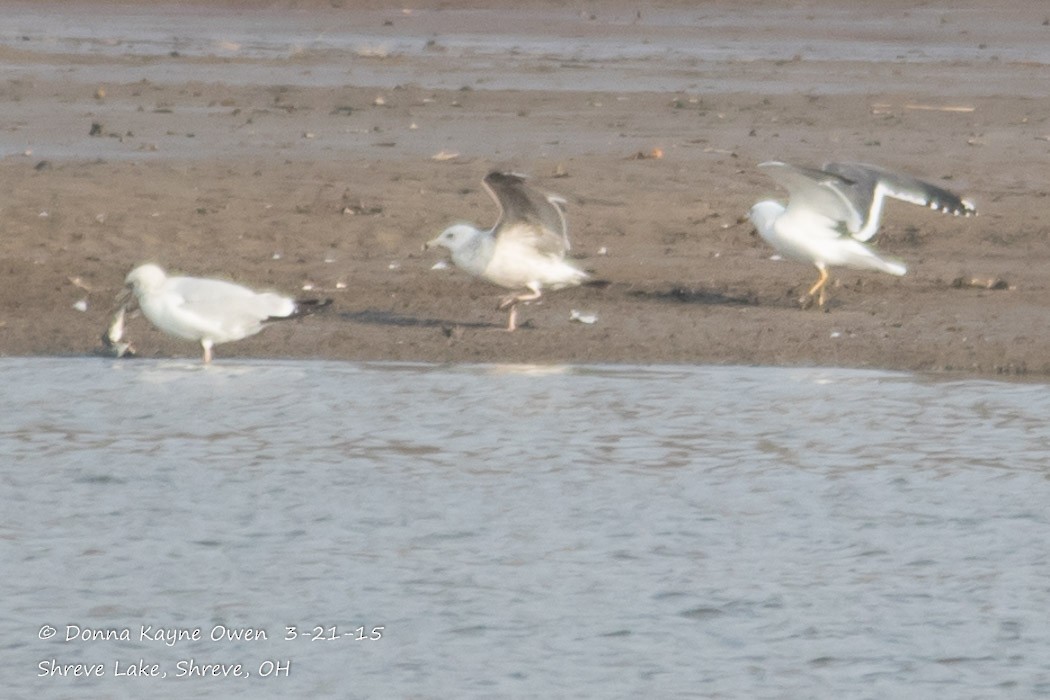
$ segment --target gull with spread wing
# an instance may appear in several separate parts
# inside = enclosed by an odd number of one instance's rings
[[[871,165],[856,163],[830,163],[819,169],[800,167],[770,160],[757,166],[788,190],[790,197],[787,206],[775,201],[762,201],[752,207],[749,216],[759,235],[785,257],[815,265],[821,276],[800,300],[804,308],[810,306],[815,297],[820,308],[825,307],[829,267],[842,266],[851,268],[876,270],[899,276],[905,274],[906,268],[901,262],[881,257],[866,243],[877,233],[885,201],[889,197],[954,215],[971,216],[977,213],[973,203],[944,189],[918,179]]]
[[[484,186],[499,206],[500,215],[493,229],[483,230],[469,224],[456,224],[446,229],[437,237],[425,244],[425,248],[440,246],[449,250],[454,264],[469,273],[502,287],[519,290],[502,298],[497,308],[509,309],[508,332],[517,329],[517,304],[540,299],[544,288],[555,290],[580,284],[588,278],[587,274],[567,262],[564,257],[570,249],[564,208],[565,200],[557,196],[538,192],[527,185],[524,176],[513,173],[492,172],[483,179]]]

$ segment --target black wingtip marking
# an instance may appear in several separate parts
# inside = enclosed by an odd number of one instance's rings
[[[525,174],[507,171],[491,171],[485,176],[484,180],[491,183],[506,182],[523,183],[529,178]]]
[[[282,317],[270,317],[266,319],[270,322],[295,319],[304,317],[316,313],[329,306],[334,302],[331,298],[323,298],[321,299],[301,299],[295,301],[295,309],[290,315]]]
[[[978,213],[973,203],[967,200],[960,200],[948,202],[935,198],[931,198],[927,206],[932,210],[942,213],[965,217],[976,216]]]
[[[330,298],[323,298],[319,299],[301,299],[295,301],[297,311],[302,311],[308,313],[317,311],[331,305],[334,301]]]

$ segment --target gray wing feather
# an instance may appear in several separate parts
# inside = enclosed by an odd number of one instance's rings
[[[295,310],[294,301],[275,293],[258,293],[242,286],[220,280],[196,278],[171,278],[171,288],[179,293],[185,302],[181,306],[187,311],[226,324],[232,322],[244,323],[261,321],[270,318],[287,316]]]
[[[858,225],[848,227],[854,237],[862,241],[870,240],[878,230],[884,197],[889,197],[954,215],[971,216],[977,213],[972,203],[945,189],[919,179],[871,165],[860,163],[827,163],[822,170],[839,177],[843,181],[836,186],[842,189],[843,193],[854,205],[860,216]]]
[[[564,208],[565,200],[557,196],[540,193],[526,185],[524,176],[512,173],[493,172],[484,177],[483,184],[500,207],[500,216],[493,230],[493,235],[498,238],[502,234],[528,238],[531,245],[541,252],[558,255],[563,255],[571,248],[567,233],[567,225]]]
[[[838,175],[812,168],[800,167],[777,161],[762,162],[758,167],[789,191],[790,198],[786,209],[803,207],[807,209],[814,210],[844,225],[848,231],[860,226],[860,215],[845,194],[842,186],[847,183]]]

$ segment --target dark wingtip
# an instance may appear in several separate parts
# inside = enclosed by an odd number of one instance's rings
[[[332,298],[324,298],[322,299],[300,299],[295,301],[295,310],[289,316],[283,317],[270,317],[270,321],[286,320],[304,317],[320,311],[332,304]]]
[[[493,170],[486,175],[484,180],[491,183],[496,182],[510,182],[523,183],[529,178],[525,174],[509,171],[503,171]]]
[[[297,309],[301,309],[311,311],[316,311],[331,305],[334,301],[330,298],[323,298],[319,299],[300,299],[295,302]]]
[[[975,206],[970,200],[962,199],[955,201],[946,202],[940,199],[931,199],[928,205],[930,209],[937,211],[941,213],[964,217],[977,216],[978,212]]]

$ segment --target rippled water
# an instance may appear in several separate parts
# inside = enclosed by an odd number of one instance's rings
[[[0,415],[0,595],[5,696],[42,698],[575,696],[582,697],[1031,697],[1050,694],[1049,394],[1046,385],[932,380],[906,374],[818,369],[467,366],[222,361],[208,370],[180,360],[4,359],[0,366],[6,408]],[[178,678],[180,669],[239,662],[249,678]],[[40,674],[75,663],[102,664],[102,679]],[[128,641],[64,641],[85,629],[127,631]],[[140,662],[157,665],[164,678],[115,676]],[[166,644],[163,633],[198,629],[204,639]],[[211,640],[263,629],[266,640]]]
[[[349,52],[364,56],[423,55],[439,50],[464,59],[503,55],[510,47],[517,56],[589,61],[665,59],[710,61],[737,60],[812,60],[894,62],[987,61],[988,48],[958,29],[985,17],[982,9],[914,8],[904,24],[900,15],[840,8],[750,7],[646,8],[645,13],[602,11],[589,21],[576,8],[546,8],[413,10],[407,13],[359,11],[352,17],[368,26],[356,28],[349,17],[332,23],[333,15],[274,11],[261,8],[235,13],[224,7],[180,9],[177,5],[138,9],[21,2],[10,7],[8,23],[0,30],[0,45],[32,51],[114,57],[142,56],[163,57],[175,52],[186,57],[237,56],[250,59],[285,59],[309,52]],[[977,25],[985,31],[1009,31],[1012,40],[993,47],[996,60],[1050,63],[1050,52],[1041,27],[1022,11],[992,14],[996,27]],[[647,38],[642,42],[628,42],[618,33],[588,31],[599,20],[614,29],[630,26]]]
[[[576,8],[428,10],[357,12],[338,22],[332,14],[258,8],[240,12],[221,7],[178,8],[177,4],[143,7],[17,2],[8,7],[0,31],[0,48],[52,55],[54,63],[87,56],[61,69],[67,78],[86,72],[85,81],[115,83],[192,81],[309,86],[374,85],[388,88],[409,82],[437,89],[457,89],[465,85],[489,89],[544,90],[753,92],[759,94],[868,94],[876,90],[900,91],[901,76],[881,76],[867,68],[828,67],[824,62],[924,65],[932,78],[920,87],[924,94],[999,95],[1004,81],[1011,81],[1011,93],[1044,97],[1044,87],[1016,77],[1016,66],[1050,65],[1050,48],[1039,13],[934,7],[888,14],[862,8],[702,5],[692,8],[601,9],[591,21]],[[814,64],[792,81],[763,68],[726,75],[717,66],[770,61]],[[0,54],[2,68],[23,80],[40,70]],[[99,59],[114,59],[100,73],[96,64]],[[988,80],[970,79],[976,66]],[[151,59],[143,63],[127,61],[133,57]]]

